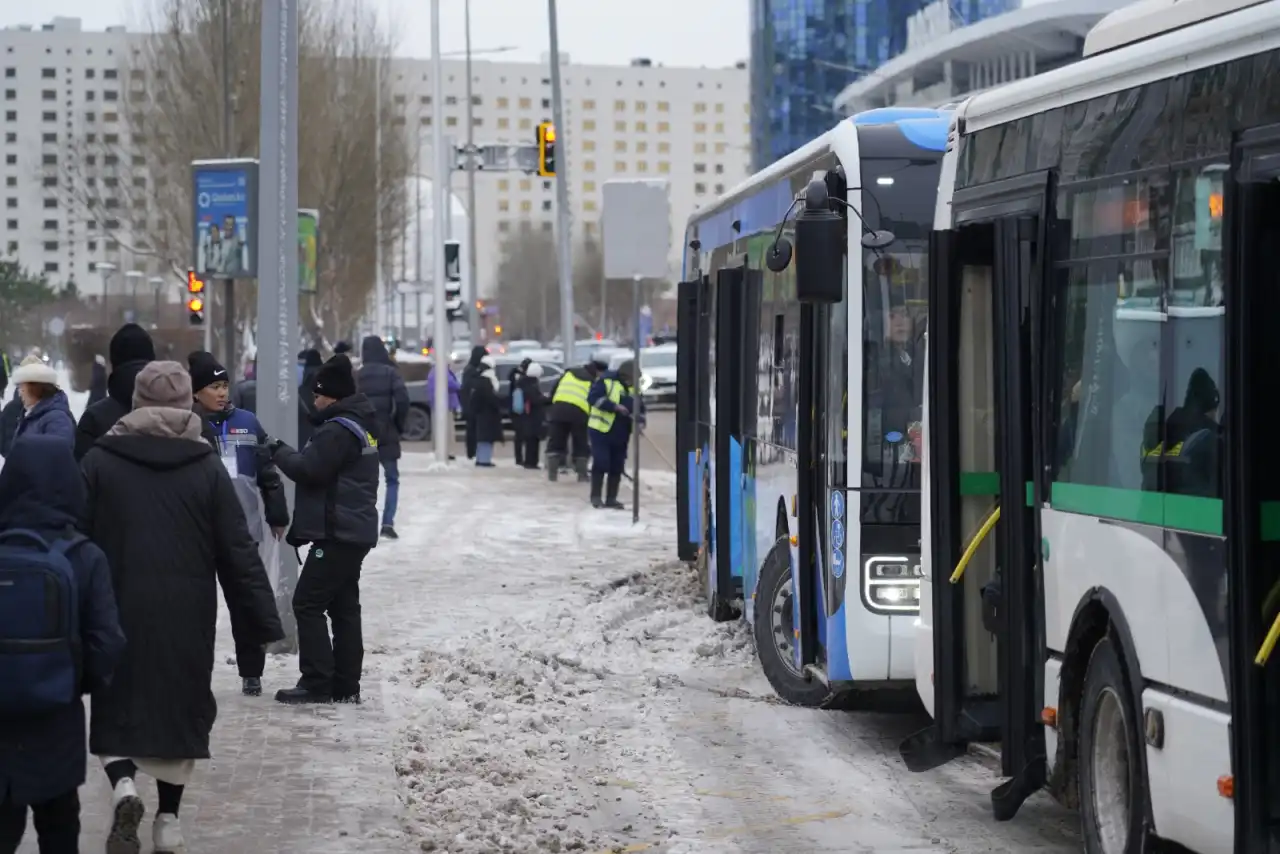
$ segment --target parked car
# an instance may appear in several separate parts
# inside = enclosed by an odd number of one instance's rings
[[[402,437],[404,441],[428,441],[432,436],[432,423],[431,412],[433,402],[428,397],[425,373],[421,380],[406,383],[411,408]],[[495,370],[500,382],[499,395],[504,425],[510,426],[509,398],[510,377],[526,355],[494,354]],[[559,377],[563,372],[563,368],[551,362],[538,359],[544,370],[539,384],[547,394],[551,394]],[[459,413],[454,416],[455,431],[466,423]],[[461,380],[461,368],[455,365],[454,373]]]
[[[654,403],[675,403],[677,398],[677,348],[673,343],[641,349],[641,384],[645,398]]]

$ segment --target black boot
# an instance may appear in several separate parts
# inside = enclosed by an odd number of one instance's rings
[[[260,696],[262,692],[262,686],[260,677],[244,677],[242,680],[242,693],[244,696],[255,697]]]
[[[399,538],[397,533],[392,525],[383,525],[381,528],[381,537],[389,539],[397,539]]]
[[[601,470],[597,468],[592,470],[590,474],[591,490],[591,500],[592,506],[598,509],[604,507],[605,505],[602,499],[602,490],[604,485],[605,473]]]
[[[558,480],[559,471],[564,459],[563,454],[551,453],[546,454],[548,480],[554,482]]]
[[[302,687],[296,687],[289,689],[280,689],[275,696],[275,700],[280,703],[292,705],[315,704],[327,704],[333,702],[332,694],[315,692]]]
[[[591,478],[588,473],[588,462],[587,458],[578,458],[574,460],[574,466],[577,472],[579,483],[588,482]]]
[[[621,475],[615,474],[610,474],[607,479],[605,508],[614,509],[626,509],[624,505],[618,499],[621,481]]]

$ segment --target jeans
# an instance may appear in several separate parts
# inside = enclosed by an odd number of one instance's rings
[[[388,459],[381,462],[386,488],[386,493],[382,518],[382,526],[393,526],[395,517],[398,507],[399,477],[398,472],[398,460]]]
[[[78,844],[80,829],[80,803],[77,790],[73,790],[46,803],[30,806],[38,839],[39,854],[78,854]],[[26,830],[28,806],[14,804],[7,800],[0,804],[0,854],[15,854]]]
[[[491,464],[494,450],[494,443],[478,441],[476,445],[476,462],[483,465]]]
[[[292,599],[298,634],[300,679],[298,685],[314,693],[342,698],[358,694],[363,658],[362,627],[359,582],[363,560],[369,551],[366,547],[319,541],[313,544],[304,564]],[[326,614],[333,631],[331,644]]]

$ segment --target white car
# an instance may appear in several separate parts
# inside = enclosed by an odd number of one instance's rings
[[[640,361],[642,390],[646,398],[655,403],[672,403],[676,402],[677,386],[677,347],[673,345],[661,345],[642,349]]]

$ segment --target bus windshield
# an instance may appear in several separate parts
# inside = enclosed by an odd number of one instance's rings
[[[866,158],[862,164],[863,211],[868,228],[891,231],[897,239],[886,249],[863,251],[863,380],[864,438],[861,486],[864,490],[886,490],[882,499],[863,503],[870,516],[863,521],[919,522],[920,453],[924,368],[924,336],[927,312],[928,244],[939,172],[939,160],[931,158]]]

